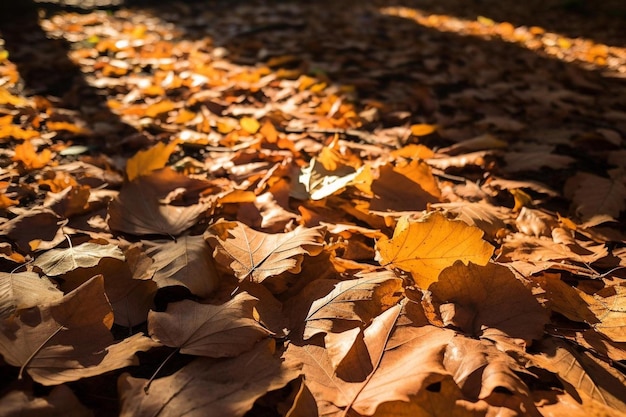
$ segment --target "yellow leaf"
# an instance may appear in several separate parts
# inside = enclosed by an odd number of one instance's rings
[[[406,217],[401,218],[397,223],[392,239],[382,238],[377,242],[377,247],[381,264],[387,267],[398,268],[411,273],[418,286],[425,289],[438,280],[439,273],[444,269],[459,260],[466,264],[470,261],[479,265],[486,265],[495,249],[490,244],[482,239],[483,233],[479,228],[468,226],[465,222],[448,220],[440,213],[434,212],[417,221],[410,220]]]
[[[163,143],[159,143],[152,147],[146,150],[137,152],[136,154],[127,161],[126,170],[127,178],[131,181],[140,176],[148,174],[153,171],[164,167],[173,151],[174,151],[179,142],[178,138],[168,144]]]
[[[75,124],[61,121],[59,122],[48,121],[45,126],[51,131],[65,131],[78,134],[88,133],[88,130],[81,127]]]
[[[240,120],[240,124],[242,128],[242,129],[251,134],[255,134],[259,129],[260,127],[260,123],[255,119],[251,117],[244,117]]]
[[[20,106],[24,106],[28,104],[28,100],[22,97],[11,94],[10,92],[3,88],[0,88],[0,105],[10,105],[19,107]]]
[[[5,194],[1,193],[0,194],[0,209],[5,209],[11,206],[13,206],[19,204],[19,201],[15,200],[12,199]]]
[[[164,100],[153,104],[149,106],[145,109],[145,115],[148,117],[155,117],[163,113],[169,112],[175,108],[175,104],[169,100]]]
[[[272,123],[268,120],[266,120],[263,125],[260,129],[260,132],[268,143],[276,143],[278,139],[278,133],[276,129]]]
[[[424,124],[415,124],[410,126],[411,133],[415,136],[426,136],[433,133],[436,129],[437,127],[436,125]]]
[[[13,157],[13,161],[22,163],[25,169],[29,170],[40,169],[46,166],[52,158],[52,153],[49,149],[45,149],[38,154],[31,142],[25,141],[24,143],[16,146],[15,149],[15,153]]]

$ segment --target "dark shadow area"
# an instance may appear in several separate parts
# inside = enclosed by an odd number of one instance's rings
[[[71,61],[68,55],[72,47],[66,39],[53,39],[43,30],[39,23],[40,17],[53,15],[62,11],[70,11],[87,12],[90,8],[67,6],[54,3],[43,4],[30,0],[23,0],[19,2],[3,2],[0,6],[0,35],[11,62],[15,64],[20,75],[20,82],[17,87],[17,93],[28,95],[39,95],[53,99],[55,107],[72,111],[94,131],[87,139],[87,144],[94,149],[110,147],[125,138],[138,133],[135,129],[122,122],[119,117],[110,111],[106,103],[106,97],[97,89],[89,85],[79,67]],[[60,113],[53,117],[64,118],[64,114]]]

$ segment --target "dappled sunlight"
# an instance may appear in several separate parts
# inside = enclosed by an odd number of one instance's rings
[[[608,71],[607,75],[626,77],[626,48],[612,46],[596,43],[590,39],[580,38],[572,38],[548,31],[542,27],[534,26],[515,26],[508,22],[497,22],[488,17],[480,16],[475,20],[469,20],[446,14],[432,14],[423,10],[405,7],[386,7],[380,9],[381,14],[409,19],[423,26],[464,36],[474,36],[486,39],[500,39],[506,42],[514,43],[529,50],[535,51],[565,62],[574,62],[588,68],[596,68]]]

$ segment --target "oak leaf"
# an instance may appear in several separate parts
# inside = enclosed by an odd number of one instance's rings
[[[272,333],[261,326],[253,317],[253,310],[258,300],[246,293],[239,293],[231,300],[221,305],[214,305],[202,304],[189,300],[185,300],[169,304],[165,312],[159,312],[151,311],[148,316],[148,331],[152,338],[167,346],[179,348],[181,353],[199,356],[217,357],[233,357],[251,349],[262,338]]]
[[[436,280],[442,270],[459,260],[465,263],[471,262],[481,265],[486,265],[494,251],[494,247],[482,239],[483,232],[478,228],[470,226],[463,222],[447,220],[441,213],[433,212],[417,221],[403,217],[397,222],[392,239],[384,238],[379,239],[376,245],[379,255],[379,262],[386,267],[398,268],[411,273],[416,282],[421,288],[426,289]]]
[[[324,227],[306,228],[300,226],[291,232],[274,234],[268,234],[256,231],[239,222],[219,221],[208,228],[204,235],[205,238],[214,249],[214,256],[217,262],[230,266],[240,281],[247,279],[259,283],[271,276],[278,275],[286,271],[296,273],[300,271],[304,254],[315,256],[323,250]]]
[[[33,264],[41,269],[46,275],[53,276],[62,275],[77,268],[88,268],[97,265],[102,258],[111,258],[125,261],[124,255],[117,245],[109,244],[104,245],[86,242],[77,246],[73,246],[63,249],[52,249],[45,252],[37,258]]]
[[[115,344],[110,329],[113,323],[112,309],[104,293],[104,280],[102,276],[95,276],[80,287],[66,295],[60,300],[43,307],[35,307],[25,310],[21,310],[15,318],[5,319],[0,322],[0,352],[7,363],[25,370],[35,381],[44,385],[57,385],[62,383],[100,374],[136,363],[134,356],[135,352],[148,349],[156,345],[151,339],[138,334]]]
[[[255,348],[236,357],[218,361],[208,358],[197,359],[170,376],[153,381],[148,396],[144,391],[147,380],[132,377],[124,373],[117,382],[121,398],[121,408],[120,417],[145,417],[158,415],[162,417],[178,417],[182,415],[189,417],[221,417],[225,416],[240,417],[250,410],[257,399],[266,393],[283,387],[299,375],[298,364],[292,360],[283,360],[275,354],[272,340],[258,343]]]

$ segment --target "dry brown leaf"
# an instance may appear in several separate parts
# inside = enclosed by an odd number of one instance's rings
[[[599,332],[616,342],[626,342],[626,286],[614,285],[605,288],[594,294],[593,298],[595,302],[589,306],[600,322],[594,324],[594,328]]]
[[[493,237],[501,229],[505,227],[503,219],[507,217],[505,210],[499,207],[487,203],[481,202],[475,203],[460,201],[461,202],[439,203],[431,204],[430,207],[436,209],[442,209],[445,213],[449,212],[455,214],[457,219],[463,221],[469,225],[474,226],[482,230],[488,236]]]
[[[304,254],[315,256],[321,252],[324,228],[320,227],[306,229],[300,226],[291,232],[275,234],[268,234],[256,231],[239,222],[230,222],[221,220],[209,227],[205,233],[204,237],[214,249],[214,255],[217,262],[230,266],[239,280],[249,279],[255,282],[261,282],[271,276],[278,275],[286,271],[296,273],[300,271],[302,259]]]
[[[182,286],[188,289],[192,294],[205,298],[209,296],[219,284],[219,278],[214,261],[211,255],[211,249],[202,236],[192,236],[184,235],[174,240],[163,240],[143,241],[147,248],[146,254],[152,258],[155,272],[152,278],[160,288],[175,286]]]
[[[584,264],[589,264],[603,258],[609,254],[605,244],[598,244],[594,242],[585,242],[577,241],[573,246],[555,242],[553,238],[527,236],[521,233],[514,233],[507,236],[504,240],[498,260],[527,261],[533,262],[556,261],[561,261],[578,262]]]
[[[39,277],[36,273],[30,272],[10,273],[0,272],[0,319],[6,318],[19,309],[25,309],[42,305],[49,304],[62,298],[63,294],[52,282],[45,277]]]
[[[195,224],[200,215],[207,210],[208,204],[202,203],[182,205],[165,204],[161,202],[172,190],[181,189],[196,192],[203,187],[208,188],[209,184],[203,181],[195,180],[166,168],[162,170],[154,171],[147,175],[142,176],[123,186],[117,198],[110,203],[108,214],[108,225],[113,230],[138,235],[156,234],[163,235],[177,236]]]
[[[60,416],[69,417],[93,417],[94,413],[81,404],[70,388],[64,385],[61,385],[53,388],[49,395],[45,396],[36,396],[30,392],[20,391],[10,391],[0,399],[0,409],[4,417],[56,417]]]
[[[416,282],[421,288],[426,289],[436,280],[442,270],[459,260],[465,263],[470,262],[482,265],[487,263],[493,252],[494,248],[488,243],[481,239],[483,233],[479,228],[469,226],[463,222],[447,220],[441,213],[434,212],[417,221],[412,221],[405,217],[401,218],[397,223],[392,239],[381,238],[376,245],[380,257],[380,261],[383,266],[401,269],[411,273]]]
[[[380,168],[380,176],[371,183],[371,190],[374,195],[370,205],[371,210],[378,211],[417,211],[424,210],[429,203],[440,202],[441,192],[429,166],[424,161],[414,160],[409,162],[400,162],[395,165],[388,164]]]
[[[576,399],[579,391],[585,394],[596,402],[622,413],[626,413],[626,378],[617,371],[605,365],[586,352],[580,353],[569,347],[567,343],[551,338],[542,341],[540,353],[533,355],[532,361],[541,367],[557,374],[564,383],[566,391]]]
[[[14,366],[19,366],[29,374],[35,381],[44,385],[57,385],[62,383],[100,374],[135,363],[134,353],[140,350],[146,350],[156,345],[150,339],[138,334],[114,345],[112,335],[109,330],[113,323],[112,309],[104,293],[104,280],[102,276],[96,276],[58,301],[43,307],[35,307],[20,311],[17,317],[3,320],[0,335],[0,350],[6,362]]]
[[[83,243],[77,246],[73,246],[63,249],[53,249],[49,250],[38,257],[33,264],[41,269],[46,275],[53,276],[62,275],[77,268],[88,268],[96,265],[104,258],[111,258],[123,261],[125,260],[123,252],[116,245],[110,244]]]
[[[437,300],[438,308],[444,323],[459,329],[468,335],[495,340],[503,340],[501,338],[522,339],[526,346],[531,344],[533,339],[540,339],[544,331],[544,326],[548,320],[548,315],[531,293],[513,274],[507,267],[490,263],[483,267],[471,263],[467,266],[458,261],[454,265],[442,271],[438,281],[431,285],[430,289]]]
[[[342,332],[350,328],[366,325],[375,317],[399,301],[402,296],[402,280],[396,277],[392,272],[374,272],[357,279],[342,281],[336,284],[334,289],[324,297],[313,302],[305,319],[306,324],[303,338],[308,339],[319,333]],[[335,321],[341,323],[339,329],[335,328]]]
[[[165,312],[150,311],[148,318],[148,330],[151,337],[164,345],[179,348],[181,353],[215,358],[224,357],[235,357],[246,351],[250,350],[259,340],[271,334],[268,330],[262,327],[253,317],[253,311],[258,300],[246,293],[239,293],[232,300],[220,305],[201,304],[190,300],[185,300],[169,304]]]
[[[236,357],[219,361],[206,358],[197,359],[170,376],[159,379],[152,383],[148,395],[144,391],[147,380],[134,378],[124,373],[117,382],[121,398],[121,408],[120,417],[145,417],[158,415],[162,417],[179,417],[183,415],[190,417],[219,417],[228,416],[237,417],[242,416],[251,409],[256,400],[267,392],[281,388],[299,375],[299,369],[295,361],[284,361],[275,354],[272,341],[258,343],[255,348]]]
[[[594,313],[590,310],[590,304],[595,300],[591,296],[567,284],[560,279],[560,274],[549,273],[545,272],[538,276],[531,279],[546,292],[541,297],[545,299],[545,304],[553,311],[557,312],[574,321],[585,322],[591,324],[598,323],[598,319]]]
[[[569,179],[565,187],[565,194],[572,199],[573,207],[578,215],[585,221],[597,215],[608,215],[617,220],[621,212],[626,209],[626,183],[624,175],[620,170],[610,171],[613,175],[609,178],[602,177],[588,173],[580,173]]]
[[[30,210],[0,225],[0,235],[6,235],[24,253],[30,253],[36,250],[40,250],[51,249],[66,239],[60,226],[64,223],[56,213],[48,209],[36,209]]]

